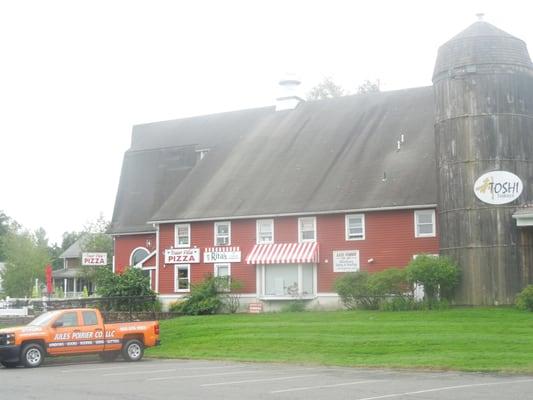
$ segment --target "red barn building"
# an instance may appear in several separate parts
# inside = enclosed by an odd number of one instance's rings
[[[304,102],[292,95],[281,96],[276,106],[139,125],[133,128],[131,147],[125,154],[111,228],[115,241],[115,271],[120,272],[131,266],[141,268],[150,276],[153,288],[167,304],[187,294],[192,284],[200,282],[207,274],[230,277],[243,282],[243,303],[262,303],[265,309],[274,309],[285,300],[304,299],[319,307],[338,307],[338,298],[333,289],[334,280],[345,272],[360,270],[374,272],[393,267],[405,267],[417,253],[439,254],[438,204],[453,194],[438,191],[447,177],[439,166],[446,157],[446,136],[436,142],[436,112],[441,126],[446,114],[442,96],[432,86]],[[483,50],[483,66],[492,55],[490,42],[499,43],[511,36],[484,22],[477,22],[441,48],[439,66],[456,56],[459,61],[470,60],[460,54],[464,44],[468,55]],[[494,302],[503,293],[492,290],[494,297],[467,298],[466,303]],[[457,208],[447,210],[447,239],[465,232],[452,227],[448,218]],[[470,293],[477,283],[470,280],[466,269],[464,293]],[[469,189],[477,176],[469,176],[459,180]],[[531,69],[529,55],[518,50],[526,68]],[[526,204],[531,191],[529,186],[520,199],[521,204]],[[481,207],[472,190],[465,197]],[[449,91],[446,96],[464,96],[460,91]],[[294,88],[296,81],[285,81],[286,86]],[[475,69],[468,65],[465,70],[474,75]],[[436,155],[438,149],[442,152],[439,165]]]

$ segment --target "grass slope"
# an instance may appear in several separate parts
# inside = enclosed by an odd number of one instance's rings
[[[147,350],[147,355],[156,357],[306,363],[346,366],[418,368],[431,369],[451,369],[469,371],[491,371],[533,373],[533,314],[502,308],[483,309],[458,309],[442,311],[412,312],[388,312],[356,311],[223,315],[180,318],[161,322],[162,346]]]

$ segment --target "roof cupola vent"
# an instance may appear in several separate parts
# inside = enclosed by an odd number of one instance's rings
[[[304,101],[300,94],[300,87],[301,81],[293,74],[287,74],[284,78],[279,81],[279,94],[276,100],[276,111],[287,110],[295,109],[300,103]]]

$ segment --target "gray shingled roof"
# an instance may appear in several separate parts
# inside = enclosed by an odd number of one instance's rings
[[[85,237],[86,236],[82,236],[64,251],[59,257],[60,258],[81,258],[82,254],[82,248],[81,246]]]
[[[152,231],[153,227],[148,222],[233,218],[237,217],[337,211],[436,204],[437,196],[433,121],[433,92],[431,87],[351,96],[303,103],[293,110],[275,112],[273,107],[149,124],[134,127],[132,147],[125,155],[112,224],[112,233]],[[193,161],[194,149],[210,148],[208,155],[197,163]],[[402,133],[406,139],[398,152],[396,144]]]
[[[196,163],[198,150],[207,149],[214,149],[222,143],[233,144],[251,131],[254,125],[264,116],[274,111],[273,107],[237,111],[190,118],[138,125],[133,128],[131,147],[124,156],[120,181],[116,198],[110,233],[134,233],[154,231],[153,225],[146,223],[189,173]]]

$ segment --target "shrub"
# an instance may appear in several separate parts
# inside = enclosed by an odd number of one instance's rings
[[[395,295],[404,295],[408,288],[408,286],[405,269],[391,268],[380,272],[369,275],[369,284],[371,287],[373,292],[380,296]]]
[[[419,303],[415,301],[412,297],[406,296],[397,296],[385,300],[380,303],[379,309],[383,311],[406,311],[415,310],[419,309]]]
[[[220,277],[218,282],[219,294],[221,301],[222,301],[224,310],[230,313],[236,313],[240,306],[240,292],[244,285],[240,281],[233,279],[228,280],[228,279],[224,277]]]
[[[422,254],[410,262],[406,269],[408,281],[414,284],[420,284],[424,286],[425,298],[429,300],[435,300],[439,297],[449,299],[453,293],[453,291],[459,282],[459,270],[453,261],[446,257],[439,257],[426,255]]]
[[[212,276],[207,276],[202,283],[192,286],[190,294],[181,302],[177,303],[173,310],[175,312],[180,312],[189,315],[204,315],[217,313],[223,305],[223,303],[219,296],[221,285],[223,285],[220,278],[216,278]]]
[[[148,277],[144,275],[142,270],[137,268],[129,268],[121,274],[114,274],[109,267],[103,267],[98,270],[96,277],[97,294],[103,297],[116,297],[114,298],[126,297],[126,299],[115,299],[111,304],[106,301],[102,301],[100,308],[108,310],[112,309],[116,311],[125,310],[152,310],[154,306],[153,302],[148,301],[141,303],[135,301],[135,297],[152,297],[155,299],[156,293],[150,289],[150,281]]]
[[[361,308],[372,309],[378,309],[381,303],[391,296],[403,296],[408,287],[405,271],[398,269],[392,268],[384,271],[372,274],[365,272],[359,272],[349,273],[337,279],[335,283],[335,289],[346,308],[351,309]]]
[[[517,295],[515,303],[517,308],[521,310],[528,311],[533,311],[533,285],[530,285],[525,288]]]
[[[375,296],[372,292],[369,283],[369,274],[366,272],[358,272],[348,273],[342,276],[335,281],[334,287],[345,307],[351,310],[358,308],[363,308],[376,309],[378,306]]]
[[[305,311],[306,307],[306,302],[302,300],[295,300],[289,302],[283,306],[281,311],[284,312],[301,312]]]

